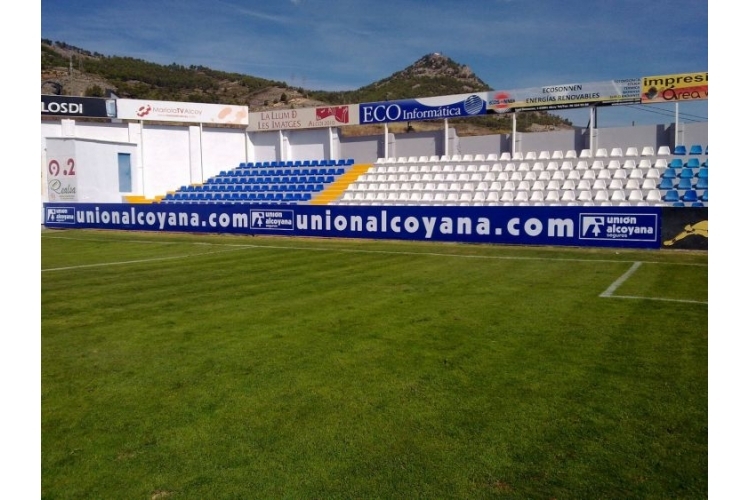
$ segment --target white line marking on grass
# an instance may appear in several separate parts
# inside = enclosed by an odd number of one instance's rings
[[[634,262],[630,269],[609,286],[605,291],[600,294],[600,297],[611,297],[614,292],[642,265],[642,262]]]
[[[604,298],[634,299],[639,300],[650,300],[674,302],[704,304],[708,305],[708,301],[700,301],[684,299],[675,299],[656,297],[613,295],[616,290],[631,276],[632,276],[643,263],[644,262],[634,262],[628,271],[627,271],[614,282],[603,292],[598,296]]]
[[[655,297],[626,296],[619,295],[614,297],[614,295],[607,298],[627,299],[646,300],[664,301],[671,302],[688,303],[701,304],[708,305],[708,301],[703,301],[683,299],[675,299]]]
[[[72,270],[90,268],[103,267],[134,264],[154,262],[189,258],[229,252],[244,249],[242,248],[232,248],[230,249],[185,255],[136,260],[104,263],[83,265],[64,267],[58,268],[42,269],[41,272],[48,272]]]

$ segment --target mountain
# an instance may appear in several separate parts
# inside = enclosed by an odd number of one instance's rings
[[[130,57],[108,56],[60,42],[41,39],[41,93],[46,94],[102,97],[113,94],[123,98],[247,105],[251,112],[274,109],[295,108],[459,94],[492,90],[468,66],[462,65],[439,53],[428,54],[406,68],[376,82],[352,91],[316,91],[290,86],[286,83],[253,76],[214,70],[201,66],[161,65]],[[459,135],[482,135],[510,132],[511,126],[510,117],[499,115],[486,116],[451,120],[451,126],[457,129]],[[570,122],[557,116],[542,112],[518,113],[517,130],[521,132],[570,128]],[[342,135],[378,134],[382,130],[380,126],[353,126],[342,128]],[[411,122],[411,129],[417,131],[442,129],[443,121]],[[393,133],[405,132],[407,125],[395,124],[390,128]]]

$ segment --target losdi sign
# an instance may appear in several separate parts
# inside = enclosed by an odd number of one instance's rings
[[[360,104],[360,124],[440,119],[485,114],[487,109],[486,99],[477,94],[461,94],[457,95],[414,99]]]
[[[117,114],[116,107],[116,101],[112,99],[47,95],[41,95],[41,114],[45,116],[88,117],[115,118]]]

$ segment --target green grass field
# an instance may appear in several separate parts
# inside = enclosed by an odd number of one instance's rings
[[[708,254],[700,252],[609,250],[234,236],[47,230],[42,232],[42,420],[42,498],[47,499],[651,499],[691,499],[708,497]]]

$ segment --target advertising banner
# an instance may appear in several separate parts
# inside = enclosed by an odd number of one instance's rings
[[[595,105],[611,105],[616,104],[639,103],[641,99],[640,92],[640,80],[636,78],[598,82],[565,84],[514,90],[503,90],[489,91],[487,97],[489,113],[502,113],[523,110],[530,111],[543,110],[567,109]]]
[[[46,175],[48,199],[53,202],[73,202],[77,201],[77,192],[78,188],[77,175],[77,169],[75,153],[74,141],[64,141],[59,144],[54,153],[47,156],[47,170]]]
[[[359,105],[344,105],[294,109],[273,110],[249,113],[249,124],[247,130],[253,131],[289,130],[328,127],[334,127],[359,124]]]
[[[661,247],[661,207],[458,207],[270,205],[234,204],[63,204],[45,203],[45,226],[52,228],[80,228],[147,231],[258,234],[293,236],[457,242],[507,244],[645,248]]]
[[[692,250],[708,250],[708,208],[678,207],[664,207],[663,212],[662,244],[664,248]]]
[[[116,99],[109,99],[89,97],[57,96],[58,95],[41,95],[41,116],[58,116],[68,118],[84,117],[95,118],[115,118],[117,115]]]
[[[487,110],[486,93],[464,94],[392,101],[364,103],[359,105],[359,124],[387,123],[396,122],[442,119],[481,115],[486,114]]]
[[[679,74],[656,76],[650,76],[642,78],[641,91],[641,103],[646,104],[653,103],[674,102],[694,100],[708,100],[708,72],[700,72],[696,73]]]
[[[132,120],[172,122],[218,124],[248,125],[248,106],[162,101],[117,99],[117,118]]]

